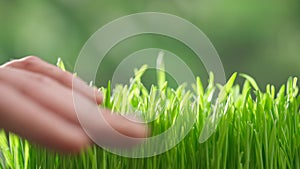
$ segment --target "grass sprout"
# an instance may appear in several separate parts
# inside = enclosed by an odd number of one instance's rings
[[[227,83],[223,86],[214,83],[213,73],[210,74],[208,87],[203,87],[200,77],[197,78],[192,91],[186,89],[186,84],[179,85],[177,89],[168,87],[164,72],[163,54],[160,54],[157,67],[158,84],[148,89],[143,85],[141,78],[147,69],[146,64],[134,71],[135,76],[131,78],[129,85],[117,85],[112,88],[109,81],[107,88],[101,87],[104,97],[103,107],[125,114],[129,112],[136,112],[148,122],[153,136],[166,131],[176,123],[181,123],[181,127],[175,130],[178,134],[187,133],[183,140],[172,149],[162,154],[153,157],[136,159],[122,157],[106,151],[94,145],[79,155],[62,155],[47,151],[20,138],[12,133],[0,132],[0,169],[76,169],[94,169],[99,168],[108,169],[112,168],[137,169],[145,168],[150,169],[178,169],[187,168],[192,169],[196,168],[205,169],[209,168],[216,169],[300,169],[300,102],[299,89],[297,85],[297,78],[289,78],[286,84],[276,91],[274,85],[267,85],[265,91],[260,89],[253,78],[245,74],[234,73]],[[245,79],[243,86],[235,85],[235,80],[240,77]],[[188,128],[187,122],[181,119],[195,120],[192,128]],[[212,98],[219,87],[220,91],[216,103]],[[63,63],[60,59],[57,65],[64,69]]]

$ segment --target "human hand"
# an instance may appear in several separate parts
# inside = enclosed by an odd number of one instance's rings
[[[54,150],[62,152],[78,152],[85,148],[92,143],[90,139],[81,127],[74,108],[72,92],[72,80],[77,82],[73,89],[77,96],[87,104],[80,109],[83,111],[91,110],[89,106],[102,103],[102,95],[94,88],[89,87],[87,84],[77,77],[74,77],[72,73],[63,71],[55,66],[47,63],[36,57],[31,56],[18,60],[14,60],[5,64],[0,67],[0,128],[17,134],[33,142]],[[102,114],[104,118],[115,130],[124,135],[131,137],[142,138],[147,136],[147,127],[142,124],[133,122],[123,117],[111,113],[107,110],[102,110],[98,112]],[[100,124],[95,124],[99,130],[101,138],[109,146],[114,146],[118,144],[116,140],[111,139],[119,139],[111,135],[107,126]],[[91,124],[98,123],[95,119],[91,119]],[[89,112],[84,112],[88,116]]]

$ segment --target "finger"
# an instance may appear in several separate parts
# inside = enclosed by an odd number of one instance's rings
[[[146,125],[142,123],[134,122],[123,117],[112,113],[109,110],[101,109],[85,99],[75,94],[74,99],[74,104],[76,108],[76,112],[80,122],[91,139],[99,145],[104,146],[120,148],[124,148],[132,146],[142,142],[148,135],[148,129]],[[88,113],[85,112],[88,110]]]
[[[80,125],[76,115],[74,108],[73,101],[72,90],[58,83],[50,78],[37,74],[17,69],[0,68],[0,80],[1,80],[18,90],[22,93],[36,102],[42,105],[46,108],[56,113],[56,114],[77,125]]]
[[[90,144],[90,140],[81,128],[76,125],[72,124],[56,115],[52,112],[42,107],[34,102],[29,98],[20,93],[10,86],[5,84],[0,81],[0,89],[1,97],[6,99],[0,99],[0,119],[1,117],[0,127],[4,128],[5,130],[13,132],[33,142],[44,146],[48,148],[62,152],[78,152],[85,148]]]
[[[14,60],[3,65],[2,67],[12,67],[20,69],[26,70],[44,75],[56,80],[57,81],[66,86],[69,88],[72,88],[72,82],[73,78],[77,83],[78,81],[78,85],[74,86],[74,90],[81,93],[89,98],[94,99],[99,104],[101,104],[103,98],[100,92],[94,88],[89,87],[84,81],[77,77],[75,77],[72,73],[65,71],[64,71],[57,67],[44,61],[37,57],[33,56],[29,56],[22,59],[16,60]]]
[[[79,98],[80,102],[75,102],[73,106],[71,92],[64,91],[57,86],[54,81],[46,77],[37,75],[33,73],[15,69],[2,68],[0,71],[0,80],[4,80],[10,85],[15,87],[19,90],[25,95],[35,100],[41,104],[48,107],[52,107],[52,109],[57,111],[53,111],[71,121],[78,123],[77,116],[85,118],[84,122],[87,122],[89,126],[92,126],[92,130],[98,137],[102,141],[104,145],[124,147],[137,144],[137,141],[133,139],[123,139],[122,135],[130,137],[135,137],[142,138],[147,136],[147,127],[141,124],[132,122],[128,120],[121,116],[111,114],[111,113],[106,110],[99,113],[97,105],[85,97],[82,97],[81,93],[74,92],[75,97],[75,101]],[[98,114],[103,113],[104,120],[93,116],[95,113]],[[115,130],[122,134],[115,134],[114,131]],[[75,113],[74,106],[76,106],[76,111]]]
[[[138,138],[144,138],[148,137],[149,131],[149,130],[145,124],[143,123],[142,119],[138,119],[137,117],[129,116],[123,116],[116,113],[113,113],[109,110],[100,108],[100,112],[102,113],[104,118],[107,122],[112,127],[119,132],[129,137]]]
[[[112,137],[113,135],[110,131],[111,127],[115,130],[124,135],[131,137],[143,138],[147,136],[148,133],[147,128],[145,125],[133,122],[121,116],[113,114],[107,110],[103,110],[99,113],[102,113],[105,120],[109,125],[105,126],[103,122],[99,121],[99,118],[92,117],[95,111],[99,115],[98,106],[85,97],[84,97],[79,93],[73,91],[75,102],[78,98],[82,101],[73,103],[73,97],[72,93],[70,89],[60,85],[56,82],[49,78],[32,73],[16,69],[12,69],[2,68],[0,71],[0,80],[3,80],[10,85],[14,87],[24,94],[42,105],[53,112],[62,117],[79,126],[80,126],[78,119],[79,115],[85,116],[88,120],[87,121],[90,125],[94,126],[93,130],[99,134],[103,134],[104,138],[100,138],[108,145],[118,145],[116,141],[121,139],[117,136]],[[137,143],[134,141],[132,141],[127,144],[124,144],[124,146]],[[81,107],[75,111],[74,107]],[[97,109],[90,110],[95,107]],[[102,126],[98,126],[98,124],[102,124]]]

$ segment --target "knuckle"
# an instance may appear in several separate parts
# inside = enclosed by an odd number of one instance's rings
[[[27,61],[32,61],[30,62],[38,61],[41,59],[36,56],[31,56],[33,55],[24,57],[24,60]]]
[[[23,58],[21,62],[22,63],[24,67],[31,67],[37,64],[40,60],[38,57],[34,56],[28,56],[24,58]]]
[[[38,84],[44,84],[51,85],[52,83],[51,77],[50,79],[49,77],[38,74],[30,74],[29,78],[32,79],[29,81],[31,81]]]
[[[23,68],[30,67],[34,65],[40,61],[41,61],[41,59],[35,56],[27,56],[21,59],[19,59],[13,60],[2,65],[1,67],[19,67]]]
[[[49,78],[45,76],[39,75],[37,75],[33,77],[35,81],[36,81],[43,84],[51,84],[52,82],[53,81]]]
[[[39,75],[32,75],[28,80],[24,81],[24,84],[19,86],[19,90],[26,95],[30,95],[31,96],[43,91],[47,90],[49,86],[50,87],[53,86],[53,83],[51,79],[47,77]]]

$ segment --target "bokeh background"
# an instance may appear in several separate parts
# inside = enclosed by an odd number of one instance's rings
[[[26,1],[20,0],[0,0],[0,64],[15,58],[19,58],[29,55],[36,55],[51,63],[55,64],[58,57],[63,59],[68,70],[72,70],[81,48],[91,35],[102,26],[113,20],[125,15],[146,11],[170,13],[186,19],[200,28],[208,37],[214,45],[219,54],[224,66],[228,78],[235,71],[246,73],[254,77],[261,88],[269,83],[278,86],[286,82],[289,76],[300,76],[300,1],[295,0],[277,1],[261,1],[257,0],[247,1],[233,0],[223,1],[175,0],[169,1],[153,0],[149,1],[137,0],[126,1],[122,0],[108,1],[56,0],[47,1],[35,0]],[[203,65],[192,57],[193,53],[183,45],[176,41],[165,37],[150,35],[145,35],[131,38],[119,44],[111,50],[101,65],[96,83],[98,86],[105,85],[112,75],[113,71],[121,60],[129,54],[140,49],[152,47],[162,48],[171,51],[181,57],[192,67],[195,74],[203,76],[202,80],[208,77],[206,73],[202,75]]]

